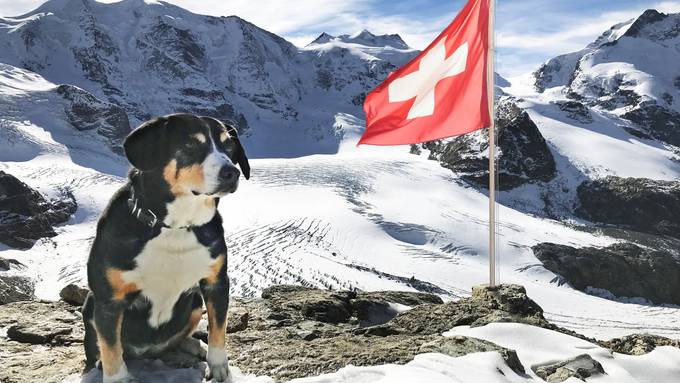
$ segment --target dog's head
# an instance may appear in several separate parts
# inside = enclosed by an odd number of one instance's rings
[[[131,164],[141,172],[160,171],[170,190],[176,196],[190,194],[198,195],[221,196],[236,191],[240,174],[237,163],[247,180],[250,176],[250,168],[246,154],[238,138],[236,128],[209,117],[200,117],[189,114],[174,114],[147,121],[128,135],[124,143],[124,150]]]

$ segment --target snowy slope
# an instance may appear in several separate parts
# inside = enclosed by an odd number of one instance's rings
[[[381,148],[355,147],[364,125],[361,108],[364,93],[418,52],[398,45],[395,38],[362,34],[321,39],[301,49],[237,17],[218,18],[196,15],[166,3],[129,0],[107,5],[90,0],[53,0],[25,16],[0,19],[0,142],[0,167],[50,197],[65,187],[72,191],[80,207],[69,222],[57,228],[57,237],[41,240],[29,251],[0,248],[0,257],[15,258],[28,265],[27,273],[36,279],[38,296],[56,300],[59,289],[67,283],[85,283],[85,262],[98,216],[115,190],[123,184],[128,162],[110,149],[105,138],[91,130],[79,131],[67,122],[67,102],[57,91],[59,84],[74,84],[103,102],[123,106],[133,126],[147,116],[183,110],[215,115],[238,122],[251,158],[252,178],[221,203],[230,253],[229,269],[234,294],[252,296],[273,283],[299,283],[333,288],[386,289],[433,291],[450,300],[469,295],[472,286],[487,281],[487,196],[432,160],[408,153],[408,147]],[[608,111],[597,99],[612,96],[616,90],[597,97],[586,92],[590,86],[567,83],[580,61],[580,84],[606,83],[613,73],[601,57],[616,55],[617,71],[636,78],[635,93],[656,101],[669,89],[670,72],[658,72],[625,55],[630,27],[635,21],[620,24],[582,52],[558,60],[561,67],[543,89],[536,89],[536,76],[525,76],[498,85],[527,110],[546,140],[557,162],[558,178],[544,185],[527,185],[501,194],[499,280],[525,285],[529,295],[543,307],[552,323],[601,339],[644,331],[680,339],[679,308],[613,301],[586,294],[559,283],[561,278],[543,268],[529,247],[547,241],[576,246],[605,246],[617,240],[542,215],[547,199],[560,204],[565,211],[571,209],[576,186],[584,180],[610,174],[676,180],[680,174],[676,147],[662,141],[633,135],[621,125],[633,125],[622,116],[638,104]],[[437,356],[422,356],[403,368],[347,369],[334,376],[311,381],[333,382],[348,378],[416,374],[427,368],[435,379],[464,378],[465,366],[488,366],[489,382],[499,378],[494,367],[505,368],[496,354],[484,354],[448,360]],[[592,122],[562,109],[559,102],[572,101],[579,91]],[[671,55],[674,48],[651,41],[648,49]],[[649,358],[665,358],[666,349]],[[667,108],[677,110],[677,100]]]

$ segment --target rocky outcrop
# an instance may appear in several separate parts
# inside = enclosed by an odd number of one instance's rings
[[[69,85],[59,85],[56,91],[60,95],[67,101],[67,105],[65,109],[67,120],[74,128],[80,131],[92,130],[96,130],[98,134],[105,138],[111,149],[120,154],[124,153],[121,146],[124,139],[131,130],[130,124],[126,113],[123,108],[113,104],[101,101],[90,93],[75,86]]]
[[[588,124],[593,122],[593,118],[591,112],[585,105],[580,102],[576,101],[556,101],[555,103],[559,108],[562,111],[570,118],[576,121],[583,123]]]
[[[532,366],[532,370],[540,377],[549,383],[561,383],[573,377],[583,381],[587,378],[597,374],[606,374],[600,363],[587,354],[583,354],[567,360],[555,362],[547,364]]]
[[[576,212],[582,217],[597,222],[618,225],[641,232],[666,235],[680,239],[680,182],[662,181],[639,178],[623,178],[612,176],[606,178],[584,182],[578,187],[577,192],[581,207]]]
[[[10,174],[0,171],[0,242],[12,247],[23,249],[31,248],[37,239],[56,235],[53,226],[67,221],[77,208],[75,200],[71,194],[67,192],[62,200],[47,201],[38,191],[33,189]]]
[[[231,363],[247,373],[272,376],[277,382],[335,371],[349,364],[359,366],[409,362],[418,354],[433,352],[456,356],[476,352],[497,351],[514,371],[521,373],[525,371],[515,352],[486,341],[459,336],[447,337],[441,335],[440,329],[449,330],[438,323],[433,323],[434,329],[427,329],[428,322],[424,321],[418,326],[404,326],[411,320],[401,320],[398,333],[374,335],[365,329],[380,327],[372,324],[380,319],[391,323],[409,312],[404,310],[421,308],[422,317],[435,317],[438,307],[447,306],[435,295],[413,292],[370,292],[332,291],[288,285],[271,287],[263,291],[263,298],[234,298],[230,306],[227,343],[227,351]],[[41,381],[58,382],[66,376],[78,372],[84,365],[82,346],[83,329],[77,307],[63,302],[20,302],[0,306],[0,328],[7,328],[7,339],[0,342],[0,381],[16,382],[34,379],[42,372]],[[475,312],[472,306],[479,305],[479,323],[496,320],[522,320],[526,323],[541,322],[540,308],[524,295],[520,286],[503,286],[493,290],[476,289],[473,298],[465,302],[465,311]],[[159,358],[167,365],[177,367],[192,367],[199,359],[179,355],[177,350]],[[205,316],[195,336],[206,339]],[[51,368],[55,364],[63,365],[61,369]]]
[[[663,251],[645,248],[629,243],[620,243],[604,248],[586,247],[578,248],[550,243],[541,243],[532,247],[534,254],[543,264],[545,268],[564,277],[575,289],[584,290],[593,287],[607,290],[619,297],[642,297],[658,304],[665,303],[680,304],[680,260]]]
[[[680,146],[680,113],[674,110],[658,105],[656,101],[651,100],[649,101],[641,102],[638,107],[620,116],[634,123],[638,129],[651,137],[675,146]],[[672,96],[666,98],[672,103]]]
[[[475,327],[495,322],[509,322],[524,323],[549,328],[550,324],[543,316],[543,311],[540,306],[528,297],[524,288],[518,285],[503,285],[493,288],[474,287],[471,298],[464,298],[456,302],[449,302],[442,304],[422,304],[402,313],[386,324],[377,328],[367,328],[363,332],[371,334],[380,333],[390,333],[439,334],[456,326],[467,325]]]
[[[556,176],[556,165],[550,149],[537,127],[528,114],[511,101],[506,100],[498,104],[496,119],[499,153],[498,160],[499,190],[509,190],[528,183],[537,182],[548,182]],[[422,145],[431,152],[430,158],[439,161],[442,166],[450,169],[478,187],[488,188],[488,131],[484,129],[457,137],[447,142],[441,141],[433,141]]]
[[[24,269],[26,267],[21,263],[14,259],[6,259],[0,257],[0,305],[20,301],[25,301],[34,299],[34,281],[25,276],[19,275],[13,275],[6,273],[11,271]]]
[[[601,345],[615,352],[630,355],[643,355],[653,351],[656,347],[663,346],[670,346],[680,348],[680,340],[668,338],[650,334],[634,334],[617,338],[606,341],[600,342]]]

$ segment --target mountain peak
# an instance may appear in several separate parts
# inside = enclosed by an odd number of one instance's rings
[[[333,40],[337,40],[342,42],[367,46],[372,47],[390,47],[398,49],[410,49],[409,47],[398,34],[392,34],[376,35],[366,29],[360,31],[351,35],[347,34],[336,36],[331,35],[325,32],[321,33],[316,39],[312,41],[309,45],[318,44],[324,44]]]
[[[648,9],[639,16],[633,23],[628,30],[624,35],[630,37],[640,37],[644,29],[658,22],[662,21],[669,16],[654,9]]]
[[[331,40],[337,38],[325,32],[322,32],[319,36],[310,43],[307,45],[318,44],[324,44],[330,42]]]

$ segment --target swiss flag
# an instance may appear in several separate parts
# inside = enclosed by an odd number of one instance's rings
[[[389,75],[385,81],[368,94],[364,103],[367,128],[358,144],[383,145],[397,145],[418,143],[463,134],[490,126],[487,74],[489,43],[490,0],[469,0],[457,17],[432,43],[413,60]]]

